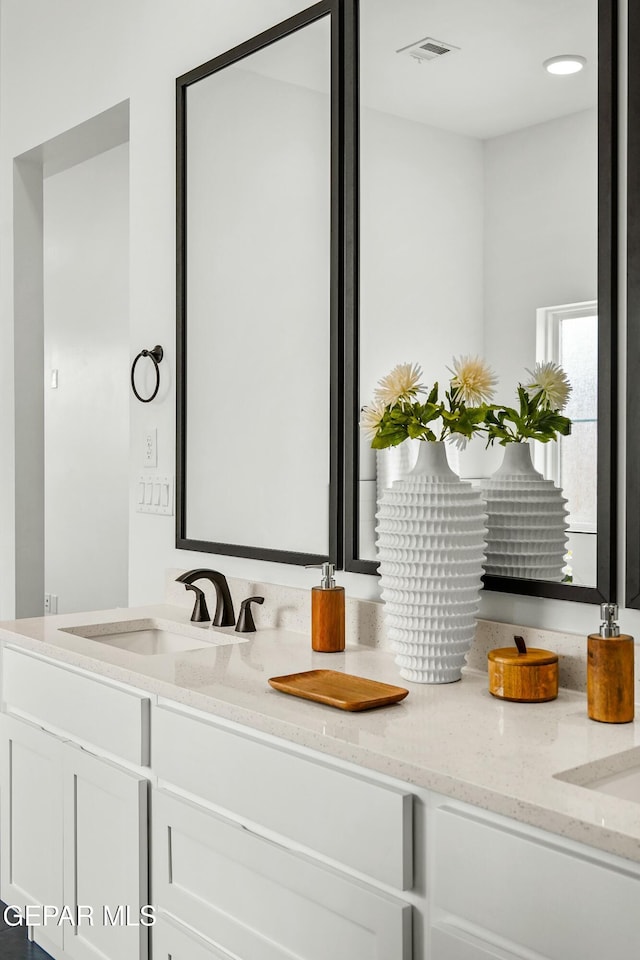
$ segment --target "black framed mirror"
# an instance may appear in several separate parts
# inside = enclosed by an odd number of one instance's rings
[[[299,564],[340,560],[342,476],[342,378],[341,231],[340,38],[337,0],[324,0],[177,79],[177,411],[176,544],[178,548]]]
[[[374,457],[358,428],[360,409],[370,400],[376,381],[398,363],[421,363],[428,383],[444,380],[454,355],[482,354],[499,376],[498,401],[509,404],[516,384],[536,362],[561,361],[575,386],[567,413],[573,421],[573,433],[550,457],[547,444],[535,466],[562,487],[569,502],[569,548],[575,555],[561,581],[484,575],[487,590],[596,603],[615,597],[615,523],[617,248],[617,0],[520,0],[506,5],[495,0],[431,0],[427,4],[401,0],[390,9],[382,0],[349,0],[345,31],[354,67],[353,85],[347,87],[348,170],[345,449],[345,569],[375,574],[375,506],[379,491],[408,465]],[[468,450],[455,465],[466,478],[486,478],[497,466],[496,460],[479,459]],[[563,53],[578,54],[584,68],[579,76],[554,76],[544,69],[548,61]]]
[[[635,52],[640,41],[640,12],[635,4],[629,4],[628,15],[628,98],[627,121],[627,343],[626,396],[627,400],[626,439],[626,563],[625,606],[640,610],[640,437],[634,415],[640,408],[640,66]]]

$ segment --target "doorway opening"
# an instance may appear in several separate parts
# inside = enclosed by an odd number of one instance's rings
[[[128,605],[129,482],[129,273],[129,105],[125,102],[14,160],[16,471],[16,616],[35,616]]]

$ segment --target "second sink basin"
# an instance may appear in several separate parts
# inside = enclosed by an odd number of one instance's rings
[[[608,757],[594,763],[555,775],[557,779],[568,781],[588,789],[603,793],[640,804],[640,748],[636,747],[630,750]]]
[[[173,654],[215,646],[244,642],[248,637],[206,627],[199,627],[157,618],[147,618],[134,620],[59,628],[64,632],[110,646],[122,649],[139,655],[150,656]]]
[[[624,799],[640,803],[640,765],[635,768],[608,776],[594,781],[587,785],[589,788]]]

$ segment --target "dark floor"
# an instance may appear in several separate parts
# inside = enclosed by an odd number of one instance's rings
[[[28,940],[26,928],[22,926],[13,927],[6,924],[4,920],[4,914],[5,904],[0,901],[0,960],[51,960],[50,955]]]

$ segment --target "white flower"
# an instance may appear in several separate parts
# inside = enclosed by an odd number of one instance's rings
[[[462,356],[458,359],[454,358],[453,363],[453,368],[448,368],[454,375],[451,381],[451,387],[457,391],[460,400],[469,405],[477,405],[490,402],[494,395],[497,378],[486,362],[479,357]]]
[[[447,438],[451,445],[453,447],[459,452],[463,452],[466,448],[470,439],[461,433],[453,432]]]
[[[379,385],[375,391],[375,401],[386,406],[392,406],[401,401],[409,401],[415,399],[418,393],[425,391],[424,386],[419,382],[422,376],[422,370],[418,364],[403,363],[398,365],[388,374],[379,380]]]
[[[536,364],[533,371],[526,369],[531,378],[531,382],[524,385],[527,390],[533,389],[537,392],[542,391],[543,395],[542,399],[544,406],[556,411],[562,411],[567,405],[572,389],[571,385],[566,374],[560,365],[550,361]]]
[[[363,407],[361,411],[360,427],[367,436],[373,440],[379,428],[386,408],[384,403],[377,400]]]

